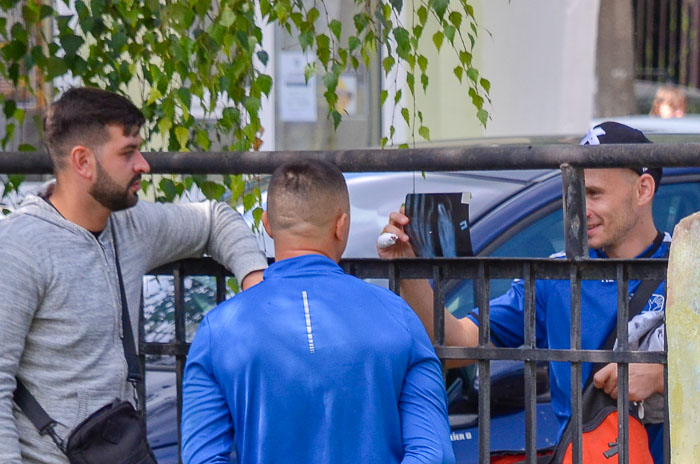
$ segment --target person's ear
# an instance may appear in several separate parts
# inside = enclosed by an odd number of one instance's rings
[[[643,173],[640,177],[637,184],[638,202],[640,206],[648,204],[652,202],[655,191],[655,181],[653,177],[647,173]]]
[[[338,241],[344,242],[346,240],[349,233],[349,215],[344,212],[337,217],[335,224],[335,229],[334,233],[335,237]]]
[[[83,145],[76,145],[71,150],[69,157],[69,163],[75,172],[82,177],[86,179],[91,179],[94,177],[96,160],[95,159],[95,155],[90,148]]]
[[[262,214],[261,219],[264,228],[267,233],[270,237],[270,238],[274,238],[273,235],[269,222],[268,214],[266,209]]]

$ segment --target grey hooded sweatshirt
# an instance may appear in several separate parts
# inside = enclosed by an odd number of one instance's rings
[[[12,398],[17,375],[57,424],[56,432],[66,438],[72,429],[93,412],[116,398],[133,401],[134,393],[126,380],[127,368],[121,341],[121,303],[112,238],[112,228],[115,233],[133,331],[138,334],[138,313],[143,274],[151,269],[171,261],[207,253],[231,270],[241,282],[248,273],[267,267],[266,258],[260,251],[255,238],[239,214],[225,204],[210,202],[177,205],[140,202],[134,207],[112,214],[105,229],[97,238],[90,232],[63,218],[50,204],[38,197],[28,197],[21,208],[0,222],[0,385],[0,462],[4,464],[37,463],[68,463],[66,458],[48,436],[40,436],[34,426],[14,404]]]

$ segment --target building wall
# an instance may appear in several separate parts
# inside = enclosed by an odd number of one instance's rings
[[[473,2],[479,26],[479,34],[475,54],[475,63],[482,75],[491,81],[491,117],[485,130],[480,124],[464,87],[460,88],[452,72],[455,62],[454,53],[441,53],[438,57],[430,40],[426,41],[426,55],[430,61],[431,94],[416,99],[422,108],[434,140],[489,136],[577,134],[586,131],[593,112],[593,99],[595,92],[595,59],[599,0],[482,0]]]

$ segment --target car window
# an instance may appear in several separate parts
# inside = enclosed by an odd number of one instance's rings
[[[654,221],[657,227],[661,231],[665,231],[672,233],[675,226],[681,219],[695,212],[700,210],[700,182],[695,181],[681,183],[665,184],[661,186],[655,197],[653,205],[653,211]]]
[[[502,244],[494,249],[489,255],[497,257],[546,257],[565,249],[563,233],[563,210],[559,208],[536,220],[516,233]],[[662,185],[654,198],[653,214],[655,223],[658,229],[672,233],[675,226],[682,218],[700,210],[700,183],[696,181]],[[446,299],[446,306],[456,317],[463,317],[473,310],[475,304],[473,280],[468,279],[455,284]],[[506,279],[495,279],[490,281],[490,298],[494,298],[507,292],[511,285],[511,281]]]

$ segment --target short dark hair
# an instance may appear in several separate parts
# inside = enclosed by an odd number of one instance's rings
[[[66,158],[73,146],[77,144],[82,144],[95,146],[103,143],[108,139],[106,125],[118,125],[124,128],[125,133],[129,133],[140,128],[146,122],[143,113],[131,102],[123,96],[107,91],[90,87],[78,87],[69,89],[55,102],[50,106],[44,117],[44,140],[56,171],[63,169],[66,163]]]
[[[308,159],[288,162],[277,168],[273,174],[268,188],[267,205],[268,216],[271,226],[275,229],[287,229],[302,222],[321,225],[335,219],[338,209],[349,213],[349,197],[346,182],[341,172],[335,165],[319,160]]]

